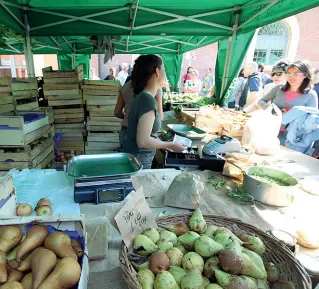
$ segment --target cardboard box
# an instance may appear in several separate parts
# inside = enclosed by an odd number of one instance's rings
[[[72,216],[59,216],[41,216],[19,217],[21,218],[13,217],[4,218],[0,216],[1,225],[16,225],[20,227],[25,234],[27,225],[31,224],[39,224],[53,227],[61,231],[76,231],[80,236],[84,238],[84,253],[82,259],[80,263],[82,270],[80,280],[78,284],[75,288],[80,289],[87,289],[87,285],[89,276],[89,269],[87,245],[87,238],[85,230],[84,215]]]
[[[13,177],[10,175],[4,175],[6,176],[0,178],[0,218],[10,216],[16,216],[16,214],[17,200],[13,181]]]

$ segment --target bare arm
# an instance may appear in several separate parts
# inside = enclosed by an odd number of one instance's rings
[[[116,105],[114,111],[114,116],[115,116],[121,119],[124,119],[124,114],[123,110],[125,106],[125,104],[122,96],[120,92],[119,94]]]
[[[181,145],[176,143],[170,142],[165,142],[151,137],[151,133],[153,126],[155,118],[155,112],[156,111],[152,110],[140,116],[137,127],[136,141],[139,148],[152,149],[167,149],[172,150],[177,152],[181,152],[186,148]]]
[[[160,118],[161,122],[164,118],[163,108],[162,95],[156,95],[155,98],[158,104],[158,111]]]
[[[258,101],[258,93],[254,91],[255,92],[250,92],[248,100],[244,107],[245,108],[249,106],[255,102]]]

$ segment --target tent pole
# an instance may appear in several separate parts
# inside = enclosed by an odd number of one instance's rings
[[[72,61],[72,69],[75,69],[76,67],[76,53],[75,44],[72,44],[72,49],[73,51],[71,55]]]
[[[221,96],[225,95],[224,94],[224,91],[226,87],[226,83],[229,77],[229,71],[233,49],[234,47],[237,34],[239,21],[239,13],[237,13],[235,17],[235,23],[233,27],[234,28],[233,33],[231,37],[229,37],[229,42],[226,55],[225,64],[222,82],[221,89]]]
[[[25,35],[23,43],[24,47],[24,51],[26,62],[27,71],[28,77],[35,77],[35,71],[34,64],[33,55],[31,47],[30,31],[30,27],[28,23],[27,14],[26,12],[24,15],[24,21],[26,29],[25,31],[26,35]]]

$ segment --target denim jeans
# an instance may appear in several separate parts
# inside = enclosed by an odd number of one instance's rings
[[[123,147],[125,142],[127,138],[127,130],[126,128],[122,128],[120,132],[119,133],[120,150],[123,152]]]

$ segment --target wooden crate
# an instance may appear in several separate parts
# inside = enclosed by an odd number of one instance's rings
[[[119,133],[96,133],[88,132],[87,141],[90,142],[97,142],[118,143],[119,141]]]
[[[87,110],[89,111],[90,115],[93,114],[97,114],[95,115],[102,114],[106,114],[104,113],[111,114],[109,113],[113,114],[111,116],[115,115],[114,114],[115,105],[96,105],[87,105]]]
[[[38,109],[39,108],[38,99],[37,97],[33,97],[31,98],[27,98],[16,100],[16,111],[34,110]]]
[[[22,148],[16,149],[9,148],[9,149],[5,148],[1,148],[0,153],[0,170],[9,170],[15,168],[21,170],[27,168],[37,168],[45,159],[50,158],[54,151],[54,146],[53,135],[47,138],[41,138]]]
[[[0,116],[0,134],[1,135],[0,142],[0,146],[24,146],[30,143],[39,138],[50,130],[48,123],[48,117],[40,115],[35,111],[34,115],[41,117],[37,119],[26,124],[23,116]]]
[[[9,113],[13,113],[15,110],[15,106],[12,102],[11,104],[4,104],[0,105],[0,115],[8,115]]]
[[[84,80],[83,83],[82,87],[85,86],[94,86],[107,87],[111,87],[118,90],[120,89],[120,81],[118,80]]]
[[[26,79],[25,83],[24,81],[12,82],[11,86],[12,92],[27,91],[32,90],[30,91],[38,90],[38,86],[37,81],[35,82],[30,81],[32,82],[27,82],[28,79]]]
[[[8,95],[4,96],[0,96],[0,105],[9,104],[13,104],[14,102],[13,96],[9,95],[9,92]]]
[[[105,96],[104,97],[98,96],[95,97],[91,98],[87,98],[85,99],[85,103],[90,106],[92,105],[95,106],[110,106],[113,105],[114,107],[117,102],[117,98]]]
[[[81,96],[80,89],[78,88],[74,88],[76,89],[69,89],[51,90],[44,90],[44,96],[64,96],[66,100],[67,98],[72,96],[70,95],[76,95]]]
[[[51,78],[49,79],[56,78],[69,78],[67,79],[74,78],[80,80],[84,80],[83,65],[79,65],[73,70],[64,70],[66,71],[60,70],[53,70],[52,66],[42,69],[44,79],[44,83],[46,78]]]
[[[89,267],[87,245],[87,238],[85,230],[85,222],[84,215],[69,216],[65,215],[54,215],[52,216],[35,216],[21,217],[17,218],[16,216],[1,217],[1,225],[12,225],[19,226],[25,235],[29,224],[33,224],[41,225],[50,226],[60,231],[64,231],[73,235],[77,235],[83,240],[84,246],[83,250],[84,252],[82,259],[80,259],[81,270],[81,274],[80,279],[78,283],[74,288],[79,289],[87,289],[87,286],[89,274]],[[40,194],[39,198],[43,197]]]
[[[46,82],[43,86],[43,90],[46,91],[66,90],[73,90],[79,89],[79,84],[75,83],[72,84],[68,83],[50,84],[46,84]]]
[[[13,178],[11,175],[6,175],[2,177],[0,177],[0,216],[1,218],[5,216],[16,216],[16,208],[18,204],[17,202],[16,193],[14,185]]]
[[[49,106],[55,107],[58,106],[70,106],[79,105],[83,105],[83,102],[82,97],[81,99],[65,100],[57,100],[51,101],[49,100],[48,102]]]
[[[95,151],[93,150],[100,151],[104,151],[102,150],[109,151],[114,151],[118,150],[120,146],[119,142],[117,143],[112,143],[94,142],[86,142],[85,146],[85,150],[86,152],[91,151]]]
[[[48,123],[49,125],[53,123],[54,119],[53,114],[53,109],[50,107],[39,107],[36,109],[31,111],[29,110],[23,110],[19,111],[18,115],[21,116],[21,115],[30,114],[30,113],[32,114],[36,113],[45,115],[48,119]]]
[[[47,84],[79,84],[80,82],[80,80],[76,78],[45,78],[44,81],[45,86]]]
[[[121,128],[121,126],[107,125],[87,125],[87,131],[94,132],[119,132]]]

